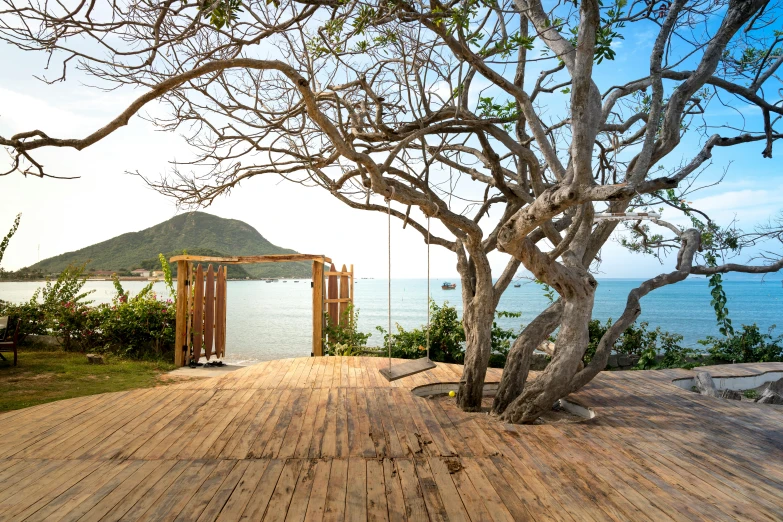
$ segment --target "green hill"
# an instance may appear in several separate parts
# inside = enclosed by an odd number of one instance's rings
[[[47,273],[60,273],[67,265],[87,263],[87,267],[99,270],[115,270],[141,268],[162,253],[169,257],[184,250],[193,255],[260,255],[297,253],[293,250],[279,247],[269,242],[255,229],[242,221],[222,218],[202,212],[192,212],[180,215],[142,231],[127,233],[82,249],[43,260],[29,267]],[[310,277],[312,265],[308,262],[291,263],[270,263],[241,265],[251,277],[259,278],[272,277]]]

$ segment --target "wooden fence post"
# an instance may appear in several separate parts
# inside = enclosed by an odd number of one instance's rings
[[[186,360],[188,347],[187,336],[188,306],[189,299],[188,291],[189,287],[188,264],[186,261],[177,261],[177,283],[175,331],[174,364],[179,367],[184,366],[187,362]]]
[[[323,356],[323,295],[324,273],[324,262],[314,260],[312,263],[312,281],[311,285],[312,289],[313,330],[312,345],[312,356]]]
[[[351,307],[354,307],[354,267],[352,263],[350,266],[350,301]]]
[[[197,364],[201,356],[202,351],[204,323],[204,273],[202,265],[198,264],[196,268],[194,301],[193,322],[192,330],[193,340],[193,358]]]
[[[327,288],[327,293],[328,303],[327,307],[329,318],[329,324],[333,326],[339,323],[339,314],[340,310],[337,300],[339,298],[338,279],[337,275],[328,275],[327,280],[328,285]],[[335,265],[332,263],[329,269],[332,273],[336,272]]]
[[[341,275],[339,279],[340,280],[339,289],[339,299],[349,299],[349,275]],[[346,311],[349,307],[349,300],[339,302],[339,314],[338,323],[343,326],[347,326],[349,319],[346,315]],[[343,274],[347,274],[347,270],[346,265],[342,265],[341,271]]]
[[[194,296],[195,283],[194,278],[194,268],[192,263],[188,262],[186,263],[187,284],[186,293],[187,293],[186,306],[186,338],[185,365],[189,364],[192,352],[193,330]]]
[[[215,357],[222,358],[225,354],[226,326],[227,310],[226,312],[227,300],[227,266],[218,266],[217,276],[215,324]]]
[[[215,316],[215,279],[213,266],[209,263],[206,273],[206,286],[204,300],[204,354],[208,362],[213,354],[213,347]]]

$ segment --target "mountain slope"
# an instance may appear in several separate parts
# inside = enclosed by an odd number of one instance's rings
[[[143,262],[157,257],[159,253],[205,250],[215,251],[228,255],[260,255],[297,253],[293,250],[279,247],[269,242],[255,229],[242,221],[224,218],[201,212],[193,212],[176,216],[171,219],[142,231],[127,233],[73,252],[66,253],[40,261],[30,268],[39,269],[46,273],[58,273],[68,265],[88,262],[88,268],[107,270],[131,269],[140,267]],[[311,275],[310,263],[268,263],[242,266],[252,277],[307,277]]]

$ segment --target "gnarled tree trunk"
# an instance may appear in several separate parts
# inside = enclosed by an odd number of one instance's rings
[[[504,421],[515,423],[529,423],[551,408],[556,401],[571,392],[572,380],[579,370],[581,361],[589,341],[588,325],[592,315],[596,284],[595,279],[585,271],[581,277],[572,278],[569,282],[569,292],[562,294],[563,306],[561,328],[557,337],[554,356],[545,370],[535,379],[524,387],[521,394],[507,406],[501,416]]]
[[[529,372],[530,364],[534,350],[544,342],[558,326],[561,320],[563,306],[559,299],[528,324],[514,342],[507,357],[501,381],[493,402],[492,413],[496,415],[502,414],[506,409],[522,392],[525,386]]]
[[[457,404],[465,411],[478,411],[481,407],[485,377],[491,352],[491,333],[494,316],[494,306],[490,299],[476,297],[465,308],[463,314],[463,326],[465,331],[466,341],[464,366],[457,397]]]
[[[457,268],[460,274],[462,283],[463,313],[462,321],[466,339],[463,373],[457,393],[457,404],[465,411],[480,411],[485,378],[491,352],[491,339],[493,322],[498,296],[511,279],[504,276],[498,290],[493,285],[491,268],[481,243],[464,242],[458,242],[457,252],[458,258]]]

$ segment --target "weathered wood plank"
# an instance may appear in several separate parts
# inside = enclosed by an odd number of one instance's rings
[[[323,356],[323,328],[324,312],[323,308],[324,292],[324,275],[323,277],[324,268],[323,264],[314,261],[312,264],[312,321],[313,325],[312,342],[312,356]]]
[[[334,275],[327,276],[327,307],[330,325],[336,325],[339,321],[339,309],[338,302],[333,300],[339,299],[338,276]],[[329,269],[333,272],[336,270],[333,263]]]
[[[324,512],[324,521],[333,522],[346,520],[346,503],[349,463],[347,459],[335,459],[331,461],[332,463],[330,473]]]
[[[198,362],[202,354],[204,327],[204,279],[203,266],[200,264],[196,267],[194,284],[193,305],[192,328],[193,359]]]
[[[345,301],[339,303],[339,324],[346,325],[350,319],[347,315],[348,306],[350,301],[349,277],[346,271],[346,265],[342,265],[341,272],[346,275],[341,275],[339,279],[339,299],[345,299]]]
[[[213,356],[215,321],[215,311],[216,307],[215,298],[215,276],[213,267],[210,263],[207,268],[206,277],[204,303],[204,354],[208,361]]]
[[[309,496],[306,513],[304,518],[305,522],[315,522],[323,520],[325,516],[329,480],[332,461],[328,460],[317,460],[314,468],[312,483],[313,481],[312,489]]]
[[[268,460],[250,460],[246,461],[247,465],[241,478],[234,488],[221,510],[216,519],[221,522],[232,522],[240,519],[241,516],[251,499],[251,497],[259,484],[270,461]]]
[[[188,263],[184,261],[177,261],[177,276],[176,299],[177,305],[175,319],[175,366],[183,366],[188,363],[186,359],[187,353],[187,344],[188,296],[188,290],[189,286],[185,283],[189,281],[188,274]]]
[[[208,501],[206,505],[198,518],[199,522],[214,521],[224,508],[228,500],[233,494],[240,481],[249,467],[250,461],[246,460],[232,463],[233,467],[226,461],[222,461],[225,465],[225,469],[230,469],[229,475],[224,475],[222,469],[220,474],[214,473],[210,476],[209,483],[201,487],[204,491],[202,496],[198,498],[194,496],[194,500],[200,503]],[[181,513],[179,519],[183,522],[193,520],[197,510],[194,510],[192,514]]]
[[[279,460],[271,460],[266,468],[256,488],[246,506],[240,520],[247,520],[255,522],[262,520],[283,471],[285,465],[285,461]],[[225,518],[227,522],[232,519]]]
[[[302,466],[303,461],[296,459],[289,459],[285,464],[269,502],[263,521],[275,522],[284,521],[286,517]]]
[[[391,522],[398,521],[407,521],[406,510],[406,504],[403,495],[401,482],[397,465],[396,463],[403,459],[383,459],[382,467],[384,482],[384,498],[387,504],[388,518]]]
[[[368,521],[372,522],[389,521],[389,516],[386,493],[385,476],[383,466],[383,462],[376,459],[366,459],[366,513]]]
[[[302,465],[285,519],[288,522],[300,522],[304,521],[313,488],[317,464],[322,461],[315,459],[312,459],[302,462]]]
[[[345,501],[346,509],[345,514],[346,520],[357,521],[368,521],[367,504],[367,474],[366,459],[353,457],[348,460],[348,477]]]

